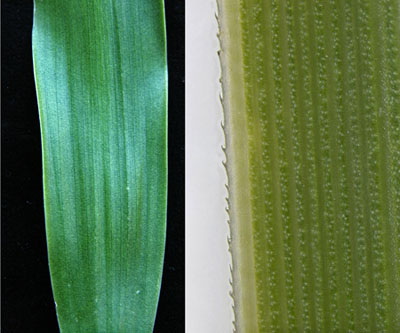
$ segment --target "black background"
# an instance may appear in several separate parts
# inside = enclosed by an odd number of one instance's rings
[[[2,180],[1,251],[1,332],[6,333],[58,331],[54,303],[52,297],[47,259],[43,204],[40,132],[33,74],[31,50],[31,35],[33,12],[32,0],[2,0],[1,27],[2,32],[1,51],[1,107],[2,149],[1,174]],[[166,6],[169,78],[169,140],[168,145],[169,153],[167,242],[162,287],[154,332],[184,332],[184,80],[184,0],[166,0]]]

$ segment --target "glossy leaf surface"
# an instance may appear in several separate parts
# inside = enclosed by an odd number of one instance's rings
[[[50,272],[59,323],[62,332],[152,332],[158,302],[165,245],[167,172],[166,146],[166,99],[167,89],[164,9],[162,0],[141,1],[137,0],[35,0],[33,39],[33,56],[42,135],[46,226]]]

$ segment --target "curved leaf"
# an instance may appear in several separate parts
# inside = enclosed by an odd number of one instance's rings
[[[42,135],[46,226],[50,271],[59,324],[62,332],[151,332],[153,325],[158,301],[165,244],[167,171],[166,150],[166,96],[167,90],[164,9],[162,0],[141,1],[137,0],[35,0],[33,39],[33,56]]]

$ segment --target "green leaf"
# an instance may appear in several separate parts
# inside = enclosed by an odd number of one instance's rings
[[[167,89],[164,7],[162,0],[35,0],[33,36],[33,56],[42,135],[44,190],[47,240],[51,280],[61,332],[152,332],[160,289],[165,243],[167,178],[166,111]]]
[[[276,0],[220,1],[219,13],[227,154],[233,266],[233,284],[236,324],[240,332],[308,331],[313,332],[400,332],[400,0],[353,0],[302,0],[296,1]]]

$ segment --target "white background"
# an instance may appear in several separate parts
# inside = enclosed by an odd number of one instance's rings
[[[215,16],[216,10],[216,0],[186,0],[186,124],[186,248],[186,333],[217,333],[232,332],[232,302],[229,296],[230,260],[227,243],[228,229],[225,198],[227,194],[225,189],[226,175],[222,163],[224,155],[220,146],[225,143],[221,123],[223,116],[219,96],[221,90],[219,81],[220,69],[217,53],[220,45],[216,36],[218,27]]]

